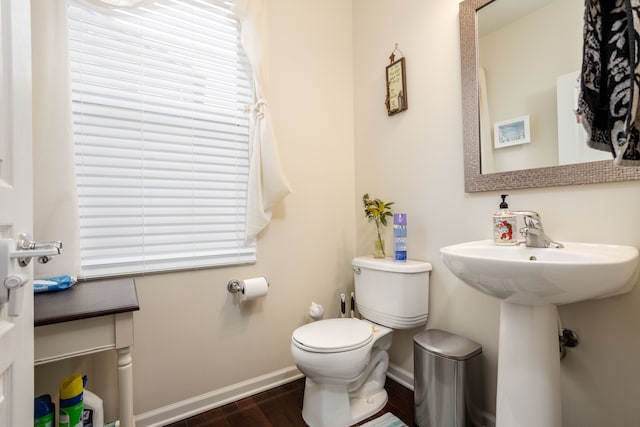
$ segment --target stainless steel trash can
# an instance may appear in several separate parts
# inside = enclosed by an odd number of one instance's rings
[[[483,400],[481,355],[482,346],[472,340],[437,329],[430,329],[414,336],[414,424],[419,427],[482,427]]]

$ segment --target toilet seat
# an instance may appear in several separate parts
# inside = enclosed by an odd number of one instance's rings
[[[292,335],[292,342],[298,347],[309,352],[322,353],[328,353],[343,352],[358,349],[370,343],[373,339],[373,331],[371,325],[358,319],[346,318],[339,318],[335,319],[328,319],[315,322],[297,328]]]

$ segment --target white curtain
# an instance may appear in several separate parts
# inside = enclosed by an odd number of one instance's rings
[[[281,200],[291,192],[291,187],[283,171],[279,157],[277,143],[273,129],[270,111],[268,107],[266,89],[268,48],[267,44],[268,36],[267,29],[266,0],[238,0],[235,9],[240,19],[241,25],[241,40],[252,68],[256,103],[251,110],[250,163],[247,214],[247,240],[255,239],[260,232],[270,223],[273,209]]]
[[[34,263],[35,278],[44,278],[67,274],[78,274],[80,270],[79,228],[72,133],[69,64],[68,58],[67,7],[65,0],[32,0],[32,62],[33,84],[33,128],[34,192],[34,222],[33,239],[42,242],[58,240],[63,241],[63,253],[46,264]]]

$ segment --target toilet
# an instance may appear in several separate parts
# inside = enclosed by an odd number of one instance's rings
[[[430,263],[418,261],[395,262],[390,258],[382,259],[366,256],[354,258],[352,262],[355,285],[356,305],[363,319],[343,318],[321,320],[304,325],[294,330],[291,341],[291,354],[298,368],[306,377],[302,414],[305,421],[310,427],[347,427],[371,416],[384,407],[388,398],[384,387],[389,360],[388,351],[391,345],[393,329],[408,329],[424,325],[428,316],[429,273],[432,268]]]

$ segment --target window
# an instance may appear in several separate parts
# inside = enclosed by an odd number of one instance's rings
[[[255,244],[245,243],[245,225],[248,171],[249,117],[246,106],[253,102],[249,68],[240,45],[238,26],[229,2],[213,0],[201,1],[162,0],[138,8],[123,10],[88,7],[87,3],[70,0],[68,11],[73,123],[80,225],[82,277],[94,277],[193,268],[255,262]]]

